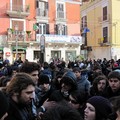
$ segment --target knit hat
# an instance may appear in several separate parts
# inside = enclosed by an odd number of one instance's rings
[[[8,103],[6,96],[0,91],[0,120],[7,111],[9,106]]]
[[[112,113],[112,107],[109,100],[101,96],[94,96],[90,98],[89,98],[87,102],[88,103],[89,103],[95,107],[96,115],[96,120],[100,120],[104,118],[108,118],[106,117],[110,116],[108,115]]]
[[[45,83],[49,84],[51,80],[50,79],[48,75],[42,74],[41,76],[40,74],[38,81],[38,85],[44,84]]]

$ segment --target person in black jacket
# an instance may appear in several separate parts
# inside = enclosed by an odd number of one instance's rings
[[[5,118],[6,116],[7,118],[8,113],[7,113],[9,106],[8,101],[6,97],[2,91],[0,91],[0,120],[4,120]]]
[[[67,105],[62,105],[58,103],[56,106],[50,109],[45,113],[43,115],[41,118],[41,120],[83,120],[81,116],[78,111]]]
[[[38,86],[40,90],[38,93],[39,105],[39,107],[43,105],[44,102],[48,99],[55,89],[53,85],[52,86],[52,82],[48,75],[42,74],[39,76],[38,82]]]
[[[90,89],[90,96],[103,96],[104,95],[104,91],[105,91],[108,85],[108,80],[106,76],[105,75],[101,75],[97,77],[96,77],[93,82],[93,84]]]
[[[109,73],[108,76],[108,81],[109,85],[106,90],[104,94],[104,97],[111,98],[112,97],[119,96],[120,94],[120,72],[116,71],[113,71]]]
[[[52,100],[57,101],[65,100],[69,101],[69,96],[71,92],[78,89],[77,80],[77,79],[74,72],[70,71],[69,71],[65,72],[65,73],[60,81],[60,87],[62,87],[58,90],[55,90],[51,95]]]
[[[7,120],[33,120],[35,119],[32,112],[32,99],[34,98],[35,86],[35,85],[32,79],[28,74],[24,73],[17,73],[11,80],[10,84],[7,86],[6,91],[6,95],[8,96],[9,102],[8,116],[4,119]]]

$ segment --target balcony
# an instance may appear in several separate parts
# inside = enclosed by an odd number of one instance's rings
[[[38,8],[36,10],[36,15],[39,17],[48,17],[48,10],[47,9],[45,10]]]
[[[25,39],[25,35],[26,37],[25,31],[15,31],[14,29],[10,28],[7,29],[7,34],[8,42],[13,41],[17,40],[16,39],[17,36],[18,41],[19,41],[23,42]]]
[[[64,11],[57,11],[57,18],[60,19],[64,19]]]
[[[98,22],[102,23],[103,22],[109,22],[110,20],[110,15],[104,15],[100,17],[98,17]]]
[[[57,12],[56,20],[59,21],[63,21],[61,22],[66,21],[65,14],[65,12],[63,11],[57,11]]]
[[[104,40],[104,38],[98,38],[98,43],[100,46],[110,46],[112,44],[109,42],[110,41],[110,38],[108,37],[108,40]],[[109,41],[108,40],[109,40]]]
[[[7,8],[7,13],[10,17],[17,18],[25,18],[29,16],[30,14],[30,9],[29,5],[24,6],[22,5],[8,5]]]
[[[40,19],[38,20],[46,22],[45,21],[47,22],[49,18],[48,17],[48,9],[44,9],[38,8],[36,10],[36,19]]]

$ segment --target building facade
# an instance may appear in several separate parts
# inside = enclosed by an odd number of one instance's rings
[[[3,1],[0,5],[0,10],[3,11],[0,15],[0,24],[1,28],[0,33],[0,55],[1,59],[9,59],[11,63],[15,61],[16,59],[20,58],[24,61],[26,58],[30,61],[36,61],[40,60],[41,57],[44,57],[43,60],[49,62],[51,58],[58,59],[58,58],[62,58],[66,61],[71,60],[75,60],[76,56],[80,55],[80,47],[82,43],[82,38],[80,35],[80,4],[75,4],[67,2],[64,0],[5,0],[7,1],[1,0]],[[43,46],[41,46],[42,42],[41,43],[42,37],[43,35],[44,37],[44,52],[42,49]],[[42,54],[43,52],[44,56],[41,56]]]
[[[120,16],[117,14],[119,14],[120,6],[119,8],[120,1],[116,0],[89,0],[89,1],[82,4],[81,7],[81,21],[82,19],[81,26],[82,36],[84,40],[84,43],[81,52],[89,58],[96,59],[101,58],[101,59],[105,58],[110,59],[115,59],[115,60],[120,58],[120,28],[119,30],[120,24]],[[86,52],[86,46],[90,46],[91,50]]]

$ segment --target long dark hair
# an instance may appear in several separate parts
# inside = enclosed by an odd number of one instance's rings
[[[18,73],[14,76],[13,77],[10,82],[11,83],[7,86],[6,91],[6,93],[10,96],[11,96],[15,93],[21,93],[22,90],[25,89],[30,85],[36,86],[35,85],[33,81],[31,76],[26,73]]]

